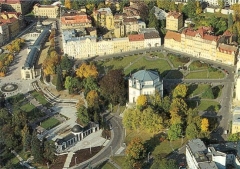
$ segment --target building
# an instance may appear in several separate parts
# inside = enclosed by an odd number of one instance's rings
[[[144,48],[148,48],[161,46],[161,38],[158,31],[154,28],[141,28],[143,29],[139,29],[139,33],[142,34],[140,33],[144,34]]]
[[[186,157],[187,163],[189,168],[194,169],[217,169],[236,168],[240,168],[239,162],[240,144],[239,142],[228,142],[220,144],[214,144],[208,145],[208,147],[199,139],[189,140],[186,146]]]
[[[9,41],[10,37],[9,31],[8,24],[5,22],[0,21],[0,34],[2,34],[3,38],[3,44],[5,44]]]
[[[112,40],[113,45],[114,53],[119,53],[129,51],[129,38],[127,37],[123,38],[113,38],[113,42]]]
[[[129,103],[135,103],[137,99],[140,95],[150,95],[155,94],[156,91],[160,92],[161,96],[163,96],[163,81],[161,80],[159,75],[158,72],[150,70],[141,70],[135,73],[130,76],[128,81],[129,83]]]
[[[93,13],[93,17],[97,26],[98,27],[102,27],[107,29],[110,30],[114,29],[114,21],[112,12],[110,8],[101,8],[97,10],[94,10]]]
[[[37,38],[33,45],[29,46],[28,49],[29,52],[25,62],[21,70],[21,78],[26,80],[29,79],[34,79],[36,76],[35,69],[35,65],[37,61],[42,48],[48,38],[50,34],[50,27],[46,26],[48,27],[45,27],[37,37]],[[36,35],[35,33],[34,36]]]
[[[187,28],[182,31],[182,33],[172,32],[174,31],[168,31],[165,37],[164,47],[189,54],[195,57],[203,58],[224,63],[231,65],[234,65],[236,61],[236,57],[238,53],[238,47],[236,46],[236,42],[234,42],[234,40],[233,35],[225,32],[222,36],[217,36],[213,35],[212,28],[206,27],[202,27],[197,30],[194,30],[190,28]]]
[[[51,5],[45,5],[35,4],[33,8],[33,12],[35,16],[42,18],[57,18],[59,15],[59,6],[55,5],[57,6]]]
[[[166,18],[166,29],[170,30],[177,31],[181,28],[183,27],[183,16],[182,14],[178,12],[172,11],[173,12],[169,12]]]
[[[72,11],[74,10],[70,11],[69,11],[65,13],[61,16],[61,28],[64,29],[76,29],[76,30],[80,28],[85,28],[92,27],[92,22],[90,16],[88,16],[85,12],[81,11],[80,12],[76,11]]]
[[[114,48],[112,47],[114,47],[111,39],[107,39],[105,40],[99,40],[97,43],[96,50],[97,48],[97,55],[102,55],[113,54],[114,52]]]
[[[237,133],[239,133],[240,131],[240,107],[235,107],[237,108],[234,108],[233,112],[233,116],[232,119],[233,117],[232,122],[232,134]]]
[[[0,19],[0,23],[5,23],[8,27],[9,34],[7,32],[6,30],[6,35],[8,34],[8,36],[7,39],[15,37],[20,31],[21,25],[20,27],[20,23],[18,19],[19,18],[14,17],[13,15],[9,15],[5,13],[1,13]]]
[[[136,9],[130,6],[131,7],[124,7],[123,10],[123,14],[125,14],[127,18],[132,18],[141,19],[140,12]]]
[[[163,10],[155,6],[151,9],[154,10],[154,14],[158,21],[159,20],[165,20],[168,14],[164,11],[166,10]]]
[[[58,153],[62,153],[67,151],[68,149],[69,148],[73,146],[78,142],[82,140],[87,136],[99,130],[99,125],[92,122],[90,122],[87,126],[83,127],[77,124],[78,125],[73,126],[72,130],[71,128],[71,133],[70,133],[64,137],[63,138],[59,138],[55,140],[56,152]]]
[[[142,34],[132,34],[134,35],[130,35],[128,36],[129,40],[129,50],[136,50],[144,48],[144,35]]]
[[[21,13],[23,15],[27,14],[28,13],[29,13],[32,8],[33,4],[34,1],[22,0],[0,0],[1,6],[1,11],[14,12]]]

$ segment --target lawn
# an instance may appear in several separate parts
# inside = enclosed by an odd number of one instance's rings
[[[173,149],[175,150],[181,147],[182,146],[182,142],[183,144],[187,142],[187,138],[183,138],[183,139],[184,140],[180,139],[173,141],[171,141],[172,148],[170,145],[170,142],[167,140],[165,140],[159,144],[159,145],[155,147],[154,152],[153,150],[152,155],[157,156],[159,156],[163,158],[165,157],[173,151]]]
[[[199,105],[198,106],[198,110],[203,111],[211,111],[218,112],[221,106],[220,105],[218,102],[209,100],[201,100]]]
[[[192,71],[195,70],[199,70],[208,69],[208,64],[204,63],[200,61],[193,61],[189,66],[188,68]]]
[[[49,105],[49,103],[45,98],[42,93],[36,91],[32,91],[31,94],[40,104],[45,105]]]
[[[165,76],[169,69],[170,71],[171,69],[171,68],[167,61],[165,60],[160,59],[154,60],[148,60],[144,57],[142,57],[142,58],[138,60],[138,61],[134,63],[124,71],[125,75],[129,75],[130,73],[134,73],[139,70],[144,69],[157,69],[160,73],[162,77]]]
[[[188,92],[187,92],[189,96],[193,97],[199,95],[200,95],[210,87],[210,85],[208,84],[190,84],[188,87]]]
[[[204,71],[192,72],[191,72],[184,78],[189,79],[208,79],[206,78],[211,79],[221,79],[225,77],[223,76],[225,76],[223,72],[219,71],[215,72],[211,72],[207,70],[202,70]]]
[[[125,141],[127,145],[133,138],[138,137],[140,137],[144,143],[147,139],[148,140],[152,137],[153,137],[154,134],[152,133],[147,132],[142,130],[138,132],[136,131],[131,130],[127,130]]]
[[[28,113],[34,110],[35,108],[35,106],[29,103],[27,104],[25,104],[20,107],[21,111],[22,109],[23,111]]]
[[[172,63],[175,68],[179,68],[177,67],[182,66],[187,63],[188,63],[189,59],[190,58],[179,56],[177,56],[173,54],[168,54],[168,57],[169,59]]]
[[[164,58],[164,55],[160,52],[152,52],[151,51],[150,56],[155,57],[155,56],[160,58]]]
[[[20,107],[21,110],[27,113],[27,117],[30,121],[31,122],[32,122],[40,117],[46,116],[45,115],[45,113],[44,112],[40,112],[40,110],[36,108],[35,107],[35,106],[29,103],[25,104]],[[17,106],[18,107],[14,107],[15,111],[18,111],[19,107]]]
[[[106,163],[101,167],[97,167],[97,169],[115,169],[117,168],[110,163],[108,162]]]
[[[46,129],[50,129],[58,125],[59,124],[61,123],[56,119],[53,117],[50,118],[46,120],[41,123],[41,127],[45,128]]]
[[[124,164],[125,158],[125,156],[114,156],[112,157],[111,157],[113,161],[117,164],[118,164],[122,169]]]

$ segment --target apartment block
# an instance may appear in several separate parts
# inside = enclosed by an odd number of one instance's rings
[[[97,27],[101,27],[106,28],[109,30],[115,29],[114,28],[114,21],[112,12],[110,8],[101,8],[98,10],[93,11],[93,15],[92,13],[94,19],[97,26]]]
[[[34,1],[28,0],[0,0],[1,6],[1,10],[3,11],[12,12],[16,12],[20,13],[24,15],[28,13],[29,13],[32,8],[33,4]]]
[[[166,29],[169,30],[177,31],[181,28],[183,27],[183,16],[182,14],[178,12],[172,11],[173,12],[169,12],[166,18]]]
[[[59,15],[59,6],[57,5],[53,6],[55,5],[45,5],[35,4],[33,8],[33,12],[36,17],[45,18],[57,18]]]
[[[78,29],[92,27],[92,22],[90,16],[88,16],[85,12],[81,11],[80,12],[78,11],[69,11],[65,13],[61,16],[61,28],[64,29]]]

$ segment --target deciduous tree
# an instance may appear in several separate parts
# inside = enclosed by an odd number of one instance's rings
[[[168,131],[168,136],[169,140],[173,141],[174,140],[175,140],[181,136],[182,130],[181,124],[174,124],[172,125],[171,125]]]
[[[173,95],[174,99],[175,97],[179,97],[184,98],[186,96],[188,88],[187,87],[185,84],[181,84],[177,85],[173,91]]]
[[[88,107],[93,108],[91,107],[96,107],[97,106],[98,108],[99,104],[99,96],[97,92],[98,91],[92,90],[89,92],[88,93],[86,98],[88,105]]]
[[[145,158],[145,149],[142,141],[139,137],[135,137],[137,138],[132,139],[130,143],[128,145],[126,149],[126,155],[132,159],[136,161],[137,160],[139,160],[143,158],[144,156]]]
[[[71,70],[72,66],[72,62],[65,54],[62,58],[60,63],[62,70],[66,70],[68,72]]]
[[[197,138],[199,132],[195,123],[192,123],[188,124],[188,125],[186,129],[186,136],[188,139],[192,139]]]
[[[87,108],[83,106],[80,106],[78,109],[78,111],[77,116],[82,124],[80,125],[87,125],[89,123],[90,119],[88,113]]]
[[[65,0],[65,7],[68,9],[72,9],[71,4],[71,0]]]
[[[59,91],[63,90],[63,79],[62,70],[60,66],[58,66],[57,69],[57,79],[56,86],[56,90]]]
[[[206,132],[208,131],[209,123],[208,119],[207,118],[203,118],[201,122],[201,131]]]
[[[92,63],[89,64],[89,65],[85,63],[83,63],[79,68],[78,70],[77,68],[76,75],[81,78],[86,78],[91,77],[96,78],[98,76],[98,72],[96,66]]]
[[[138,96],[136,104],[138,105],[136,106],[139,106],[141,108],[145,107],[147,104],[147,97],[145,95],[141,95],[139,96]]]

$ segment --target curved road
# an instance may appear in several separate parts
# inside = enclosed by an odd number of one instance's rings
[[[112,126],[112,137],[110,142],[96,155],[90,159],[76,166],[70,168],[75,169],[75,168],[79,169],[83,169],[88,167],[88,166],[90,162],[92,167],[93,166],[97,165],[106,160],[117,151],[122,143],[123,134],[123,130],[121,124],[122,122],[120,121],[122,120],[117,117],[110,115],[109,114],[106,118],[106,120],[109,120]]]

